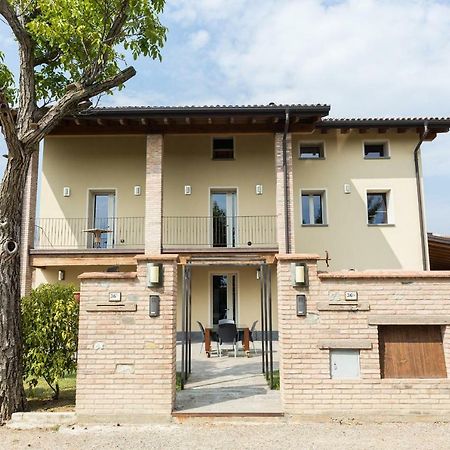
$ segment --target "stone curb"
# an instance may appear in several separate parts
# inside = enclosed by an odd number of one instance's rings
[[[11,420],[6,425],[8,428],[21,430],[30,429],[40,429],[53,428],[61,426],[67,426],[74,425],[77,421],[75,412],[20,412],[13,414]]]

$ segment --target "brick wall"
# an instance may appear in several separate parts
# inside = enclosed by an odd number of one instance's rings
[[[163,147],[163,135],[147,135],[146,160],[146,175],[145,208],[145,254],[157,254],[161,253],[162,219],[162,204],[163,200],[162,187],[162,169]]]
[[[283,134],[278,132],[275,136],[275,150],[276,172],[276,201],[277,223],[277,240],[280,253],[286,253],[286,247],[285,226],[286,222],[285,211],[285,202],[284,185],[285,185],[283,165]],[[291,250],[295,248],[294,235],[294,213],[293,202],[294,196],[292,178],[292,136],[288,132],[286,142],[287,152],[286,159],[288,174],[288,204],[289,238]]]
[[[26,183],[23,201],[23,212],[21,230],[20,255],[20,276],[21,284],[20,288],[21,296],[27,295],[30,291],[32,287],[32,267],[30,266],[29,249],[33,247],[36,210],[37,193],[38,185],[38,171],[39,151],[36,151],[32,156],[28,173]]]
[[[81,286],[79,345],[77,379],[76,411],[80,420],[136,422],[170,417],[175,397],[176,351],[176,295],[177,291],[176,258],[172,255],[139,257],[137,273],[87,273],[80,276]],[[146,275],[147,261],[163,263],[163,282],[162,288],[147,288]],[[149,317],[149,294],[160,295],[160,316],[155,318]],[[109,292],[122,292],[122,300],[118,303],[109,302]]]
[[[344,416],[354,414],[387,415],[417,414],[448,415],[450,411],[450,379],[381,379],[379,358],[377,322],[420,324],[439,324],[450,323],[450,272],[390,272],[318,274],[315,256],[299,255],[280,255],[278,266],[278,288],[281,386],[282,399],[285,411],[294,414],[334,414]],[[360,380],[339,380],[330,378],[329,346],[333,348],[351,347],[360,350]],[[294,261],[306,261],[309,268],[309,288],[292,288],[290,263]],[[296,316],[295,295],[299,293],[306,293],[308,314],[305,318]],[[450,331],[444,331],[444,348],[447,370],[450,376]],[[358,301],[351,304],[343,299],[346,291],[358,291]]]

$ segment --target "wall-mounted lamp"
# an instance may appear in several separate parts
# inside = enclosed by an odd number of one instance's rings
[[[344,185],[344,193],[346,194],[350,194],[351,192],[351,185],[347,183],[345,184]]]
[[[291,266],[292,285],[295,286],[307,287],[308,285],[308,268],[306,264],[304,263],[292,263]]]
[[[71,193],[71,188],[69,187],[64,187],[63,190],[63,196],[66,197],[70,197]]]
[[[162,264],[148,263],[147,266],[147,286],[150,287],[157,287],[161,285],[162,283]]]
[[[261,273],[260,269],[257,269],[256,272],[256,279],[259,280],[261,279]]]
[[[149,298],[149,316],[152,317],[158,317],[160,314],[160,297],[157,295],[150,295]]]
[[[192,187],[189,185],[185,185],[184,187],[184,191],[185,195],[191,195],[192,191]]]
[[[63,270],[59,270],[58,273],[58,281],[63,281],[65,278],[65,271]]]
[[[297,316],[303,316],[303,317],[307,315],[306,295],[302,294],[300,294],[296,296],[296,312]]]
[[[263,193],[263,185],[256,185],[256,195],[262,195]]]
[[[134,195],[136,196],[140,196],[141,194],[141,187],[140,185],[136,185],[135,187],[134,185]]]

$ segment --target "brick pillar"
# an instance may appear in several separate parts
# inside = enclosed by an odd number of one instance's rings
[[[277,239],[279,247],[279,253],[283,254],[286,253],[286,244],[285,227],[286,225],[285,184],[283,158],[283,134],[278,132],[275,136],[275,149],[276,171],[276,198],[277,220]],[[294,200],[293,185],[292,156],[292,138],[289,132],[286,139],[287,152],[286,157],[288,180],[288,197],[287,201],[288,207],[289,235],[290,249],[291,253],[295,251],[294,228],[294,211],[293,204]]]
[[[176,309],[177,287],[177,255],[165,255],[145,256],[138,256],[137,272],[123,273],[87,273],[80,275],[81,285],[80,316],[77,378],[76,411],[80,422],[143,423],[170,419],[174,405],[176,390]],[[147,288],[147,262],[161,263],[163,268],[163,283],[161,287]],[[160,299],[160,316],[149,317],[149,295],[158,295]],[[109,302],[109,292],[121,293],[120,302]]]
[[[149,254],[153,255],[161,253],[162,221],[162,168],[163,146],[163,135],[148,135],[146,149],[146,170],[145,215],[145,254]]]
[[[34,235],[36,211],[37,194],[38,184],[38,173],[39,149],[33,155],[30,164],[23,200],[23,211],[21,237],[20,250],[20,259],[21,263],[20,272],[20,289],[22,297],[28,294],[32,287],[32,268],[30,265],[29,251],[34,245]]]
[[[319,289],[319,280],[317,274],[317,261],[319,255],[298,254],[280,255],[277,258],[278,315],[280,386],[283,410],[287,413],[299,413],[299,407],[301,403],[303,384],[308,381],[309,374],[311,361],[314,360],[312,353],[317,353],[318,349],[310,344],[318,338],[314,336],[317,332],[315,325],[319,315],[311,311],[311,306],[315,304]],[[292,286],[291,262],[302,262],[307,263],[309,287],[300,287]],[[296,294],[307,294],[307,307],[308,313],[306,317],[298,317],[296,313]],[[304,375],[306,369],[308,374]]]

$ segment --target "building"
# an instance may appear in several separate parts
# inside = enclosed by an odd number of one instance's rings
[[[28,186],[27,224],[23,237],[31,244],[23,267],[24,291],[34,284],[59,281],[81,284],[80,344],[77,401],[77,413],[88,418],[125,414],[142,417],[171,414],[175,393],[175,331],[190,332],[193,320],[214,326],[224,316],[248,324],[259,317],[261,298],[272,308],[266,331],[279,336],[283,407],[292,414],[333,412],[342,403],[351,411],[383,411],[444,413],[449,408],[447,371],[450,367],[450,338],[444,327],[450,320],[450,272],[430,272],[424,215],[419,146],[450,129],[450,119],[328,119],[328,105],[272,105],[264,106],[131,108],[99,108],[65,120],[45,141],[41,169],[35,161]],[[410,354],[425,351],[436,356],[433,365]],[[398,336],[404,343],[416,338],[415,348],[397,348]],[[397,367],[395,359],[407,352],[408,367]],[[149,295],[156,296],[154,317],[149,317]],[[35,195],[38,172],[41,176],[39,200]],[[345,372],[333,371],[345,358]],[[33,228],[33,208],[38,203],[38,211]]]

